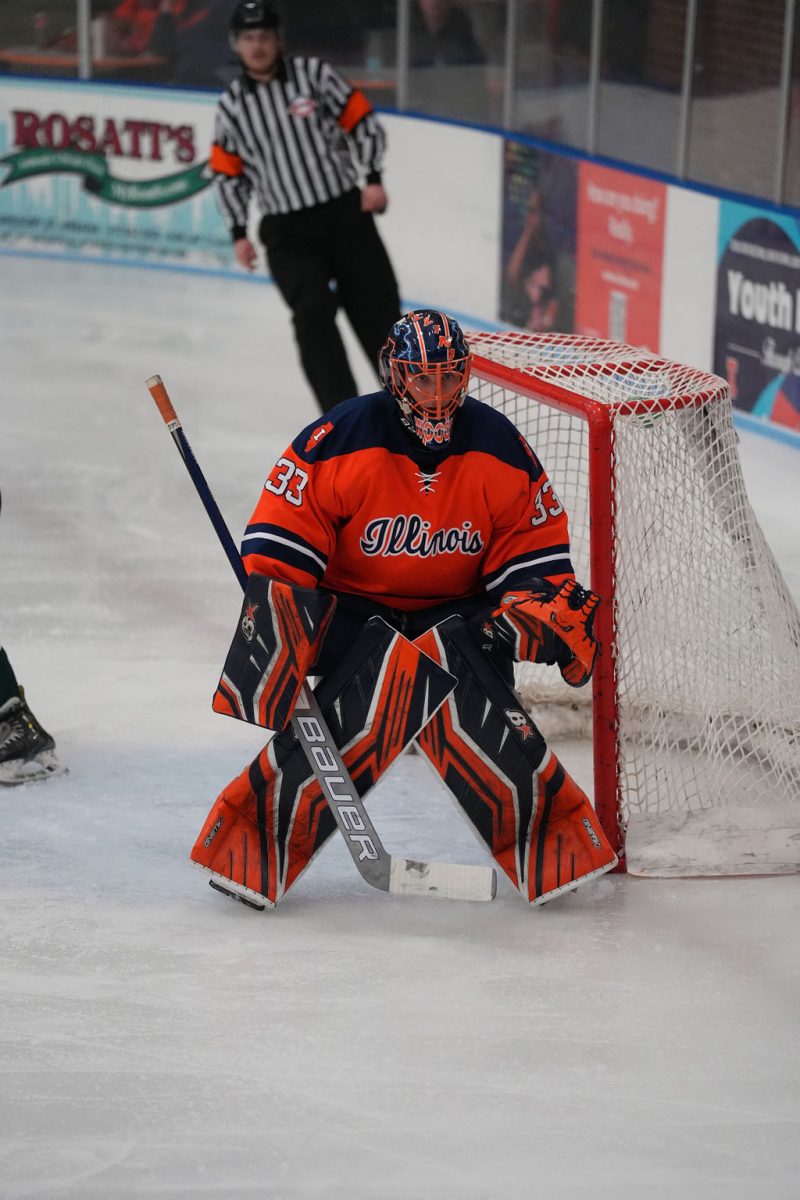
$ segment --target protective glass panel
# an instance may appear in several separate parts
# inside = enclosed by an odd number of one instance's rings
[[[592,4],[587,0],[569,0],[556,4],[544,3],[540,0],[521,0],[519,7],[519,31],[517,57],[517,82],[513,107],[513,126],[516,130],[582,149],[586,146],[588,115]]]
[[[785,6],[772,0],[728,0],[723,6],[712,0],[699,0],[689,151],[688,175],[690,179],[757,196],[771,196],[776,172],[781,61]]]
[[[165,84],[193,88],[222,89],[238,70],[228,39],[230,20],[234,4],[211,0],[175,0],[166,4],[159,0],[93,0],[91,8],[90,48],[92,77],[135,83]]]
[[[410,8],[408,109],[435,116],[493,125],[500,124],[502,112],[506,4],[501,0],[411,0]]]
[[[5,3],[0,6],[0,71],[9,74],[67,78],[77,77],[78,66],[75,0],[49,0],[48,4],[26,3]]]
[[[675,172],[677,163],[686,9],[686,0],[607,0],[604,5],[601,72],[598,102],[597,148],[599,153],[656,170]]]
[[[799,206],[800,202],[800,20],[796,20],[795,25],[792,60],[789,101],[788,131],[786,151],[786,175],[783,202]]]

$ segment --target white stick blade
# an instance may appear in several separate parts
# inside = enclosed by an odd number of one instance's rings
[[[486,902],[492,900],[496,893],[496,874],[492,867],[440,863],[429,863],[392,856],[389,892],[395,895],[417,896]]]

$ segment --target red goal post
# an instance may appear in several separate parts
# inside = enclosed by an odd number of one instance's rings
[[[632,870],[644,874],[698,874],[799,869],[800,857],[784,827],[800,828],[800,617],[746,498],[727,384],[718,377],[618,343],[568,334],[470,333],[475,358],[470,392],[508,415],[541,460],[568,515],[576,577],[603,596],[596,624],[602,648],[589,697],[561,686],[553,669],[521,665],[517,687],[548,737],[592,731],[595,805],[606,832]],[[746,815],[763,865],[730,829]]]

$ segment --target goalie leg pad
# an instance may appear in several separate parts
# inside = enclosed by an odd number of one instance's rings
[[[263,575],[254,574],[249,577],[239,621],[212,704],[213,710],[268,729],[281,730],[288,725],[301,688],[310,669],[317,657],[335,607],[335,599],[318,591],[290,585]]]
[[[191,853],[191,860],[222,880],[234,881],[250,898],[261,897],[272,906],[282,898],[337,827],[299,740],[289,729],[275,736],[248,767],[222,792],[208,816]],[[456,683],[451,676],[413,644],[377,617],[367,622],[356,643],[314,693],[359,795],[363,797],[442,704]]]
[[[487,661],[466,623],[453,617],[419,637],[416,643],[457,677],[456,688],[419,737],[418,744],[446,784],[458,806],[512,883],[527,900],[537,905],[615,867],[617,859],[600,826],[590,802],[549,749],[514,692]]]

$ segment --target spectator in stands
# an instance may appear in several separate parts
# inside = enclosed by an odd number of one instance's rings
[[[110,9],[106,41],[109,52],[115,54],[155,54],[164,59],[163,82],[191,88],[219,88],[219,84],[228,82],[235,72],[234,54],[227,47],[231,0],[124,0]]]
[[[228,45],[228,36],[233,0],[205,0],[195,15],[195,19],[185,19],[176,29],[171,81],[178,86],[219,88],[220,84],[227,84],[238,72],[238,65],[234,54]]]
[[[485,55],[477,41],[468,14],[451,0],[414,0],[411,10],[410,49],[410,63],[412,67],[424,67],[450,65],[481,65],[485,63]]]
[[[146,53],[160,54],[170,58],[173,49],[175,8],[185,6],[185,0],[123,0],[109,11],[105,38],[106,48],[111,54],[123,54],[140,55]]]
[[[234,58],[227,46],[227,32],[231,9],[231,0],[123,0],[109,9],[105,41],[107,50],[113,54],[132,56],[150,54],[162,57],[165,63],[162,81],[188,87],[219,87],[220,83],[227,82],[234,72]]]

